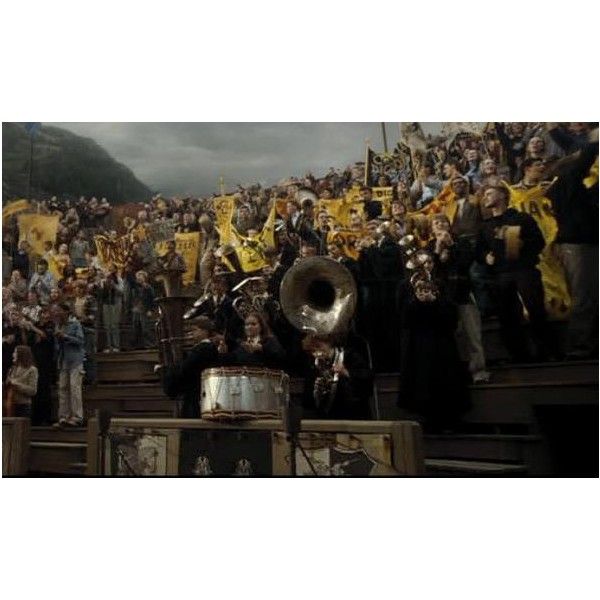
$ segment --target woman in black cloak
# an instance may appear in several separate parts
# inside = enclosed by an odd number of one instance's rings
[[[460,359],[455,340],[455,332],[458,318],[456,306],[440,294],[434,283],[426,279],[415,282],[414,289],[407,285],[405,291],[405,300],[402,312],[400,387],[398,406],[416,412],[423,420],[425,428],[431,431],[441,431],[454,428],[470,404],[468,383],[469,379],[468,371]]]
[[[221,340],[218,347],[222,365],[233,366],[261,367],[275,369],[280,369],[284,366],[286,355],[284,349],[271,331],[262,315],[257,312],[250,312],[246,317],[244,323],[244,330],[245,334],[242,339],[225,341]]]

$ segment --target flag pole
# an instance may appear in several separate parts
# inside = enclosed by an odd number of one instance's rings
[[[365,155],[364,178],[364,185],[367,186],[369,185],[369,172],[368,174],[369,161],[370,139],[366,138],[365,141]]]
[[[33,150],[33,136],[34,135],[30,134],[30,150],[29,157],[28,174],[27,195],[27,199],[31,201],[31,196],[32,174]]]
[[[383,141],[384,146],[384,150],[387,155],[388,152],[388,148],[386,130],[384,121],[383,123],[382,121],[381,125]]]

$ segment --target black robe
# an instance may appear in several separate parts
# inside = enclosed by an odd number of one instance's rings
[[[286,354],[279,342],[274,336],[270,336],[262,341],[262,350],[257,352],[250,352],[243,347],[241,340],[234,342],[229,352],[221,357],[222,364],[229,366],[238,366],[261,367],[273,369],[281,369],[285,366]]]
[[[436,427],[452,426],[469,406],[468,373],[465,365],[461,363],[455,340],[455,332],[457,324],[457,311],[455,305],[442,298],[432,302],[421,302],[412,295],[403,308],[402,320],[403,324],[402,338],[403,346],[401,354],[399,406],[420,414],[424,419],[426,424]]]
[[[314,384],[319,373],[315,367],[313,358],[305,354],[305,376],[303,396],[303,406],[305,410],[315,414],[318,418],[329,419],[365,420],[372,419],[370,404],[373,388],[373,374],[369,366],[364,348],[359,347],[360,340],[350,340],[343,346],[344,356],[343,363],[349,373],[349,377],[339,376],[335,395],[328,411],[322,406],[316,406],[314,395]]]
[[[181,364],[170,368],[166,368],[163,377],[163,387],[165,394],[174,399],[181,396],[182,401],[181,418],[200,418],[200,405],[201,375],[203,370],[220,364],[220,358],[215,345],[211,342],[201,342],[193,347],[188,353]]]
[[[32,425],[40,425],[52,422],[52,403],[51,390],[56,381],[55,342],[54,335],[54,324],[50,321],[37,326],[46,334],[46,338],[38,340],[35,334],[32,335],[31,347],[35,362],[38,369],[38,383],[37,392],[32,401]]]
[[[377,372],[387,372],[395,370],[399,360],[400,349],[398,332],[400,327],[399,320],[399,289],[403,276],[403,269],[400,246],[387,236],[381,243],[362,250],[359,259],[359,269],[358,330],[369,340],[373,354],[374,367]]]

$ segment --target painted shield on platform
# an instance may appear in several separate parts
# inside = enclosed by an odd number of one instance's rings
[[[317,449],[307,449],[306,452],[313,468],[318,476],[370,476],[377,463],[362,449],[350,450],[337,447],[326,447]],[[314,476],[314,473],[300,449],[297,449],[297,467],[298,475],[307,476]]]

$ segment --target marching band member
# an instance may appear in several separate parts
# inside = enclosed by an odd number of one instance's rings
[[[373,376],[366,360],[350,340],[343,341],[309,334],[304,339],[302,343],[303,350],[310,359],[305,372],[305,385],[303,399],[304,408],[310,411],[315,411],[319,418],[338,419],[371,419],[369,400],[372,390]]]
[[[478,307],[473,296],[469,271],[474,258],[474,251],[469,240],[464,237],[455,238],[450,232],[451,226],[448,217],[442,213],[431,215],[431,227],[434,238],[429,244],[427,248],[434,260],[434,271],[437,279],[441,280],[443,291],[447,299],[457,305],[459,324],[459,348],[464,347],[463,353],[468,357],[469,367],[474,383],[483,383],[489,381],[490,373],[486,370],[481,328],[481,319]]]
[[[224,364],[231,365],[264,367],[277,369],[283,366],[286,356],[285,351],[277,339],[272,333],[263,316],[257,312],[251,312],[245,317],[243,339],[228,341],[221,337],[219,341],[218,350],[222,357]]]
[[[187,354],[181,364],[173,367],[164,367],[162,380],[165,393],[172,398],[180,397],[182,401],[180,416],[184,418],[200,418],[200,411],[199,404],[200,396],[201,376],[203,370],[220,364],[220,359],[214,339],[215,333],[215,325],[207,316],[200,316],[190,321],[192,328],[190,336],[196,343]]]

